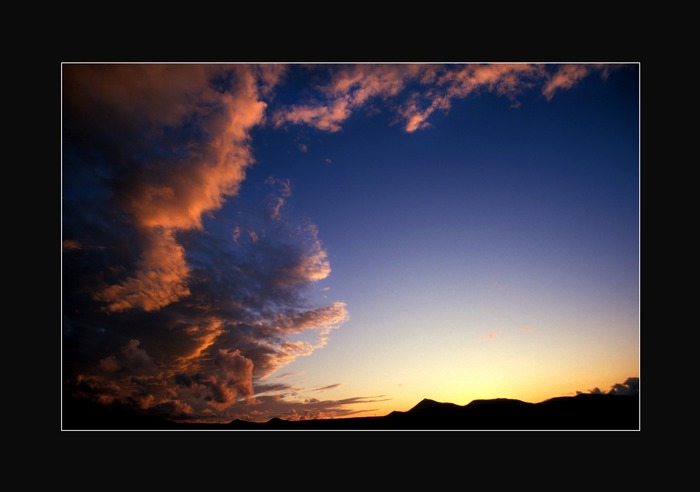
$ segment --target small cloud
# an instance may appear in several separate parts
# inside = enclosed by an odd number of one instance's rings
[[[302,143],[298,145],[299,150],[304,153],[305,153],[308,151],[308,147],[306,144]]]
[[[331,162],[332,162],[330,158],[328,158],[328,157],[324,159],[324,162],[327,164],[331,164]]]
[[[277,379],[283,379],[288,378],[292,376],[299,374],[295,372],[285,372],[274,377]]]
[[[336,384],[332,384],[324,386],[321,387],[313,390],[314,391],[323,391],[335,388],[340,386],[340,383],[334,383]]]
[[[618,383],[612,386],[608,393],[608,394],[625,395],[635,395],[635,396],[639,394],[639,377],[630,377],[623,383]]]
[[[495,339],[497,335],[496,334],[494,331],[489,331],[489,332],[485,334],[480,337],[481,340],[490,340]]]
[[[276,193],[283,197],[287,198],[292,195],[291,187],[292,189],[291,181],[288,179],[282,179],[269,176],[265,181],[265,183],[273,187]]]
[[[119,355],[111,355],[100,360],[99,367],[104,371],[110,373],[121,371],[132,376],[157,375],[159,372],[158,366],[147,352],[143,349],[139,348],[141,342],[136,339],[131,339],[127,344],[121,347]]]
[[[289,179],[281,179],[270,176],[266,179],[265,183],[273,187],[273,192],[267,199],[270,218],[280,221],[282,212],[288,198],[292,196],[291,183]]]
[[[63,250],[66,251],[71,251],[78,250],[82,249],[82,248],[81,244],[77,241],[68,239],[63,241]]]
[[[590,73],[591,67],[584,65],[562,65],[556,73],[549,77],[549,79],[541,91],[547,100],[551,100],[555,93],[560,90],[567,90],[571,88]]]
[[[521,332],[528,334],[536,332],[534,331],[536,330],[528,325],[524,325],[521,329]]]

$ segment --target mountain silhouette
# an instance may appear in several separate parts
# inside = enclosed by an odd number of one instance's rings
[[[106,406],[68,398],[63,401],[62,430],[195,430],[199,429],[234,430],[640,430],[640,409],[638,396],[603,394],[580,394],[575,396],[553,398],[537,403],[530,403],[515,399],[501,398],[475,400],[464,406],[427,399],[422,400],[408,411],[394,411],[385,416],[377,417],[356,417],[310,420],[286,420],[276,417],[266,422],[251,422],[237,419],[228,423],[216,424],[188,423],[176,422],[150,415],[138,413],[116,405]]]

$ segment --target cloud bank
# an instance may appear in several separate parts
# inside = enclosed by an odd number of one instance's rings
[[[505,64],[468,64],[456,65],[412,64],[384,65],[362,64],[338,67],[327,83],[317,88],[317,97],[304,104],[293,104],[275,111],[272,119],[276,128],[291,124],[304,124],[323,131],[336,132],[342,130],[342,125],[356,110],[378,101],[387,106],[396,116],[395,120],[409,133],[429,127],[431,115],[437,111],[447,113],[455,100],[487,92],[508,98],[514,107],[518,105],[517,97],[525,91],[541,85],[540,93],[550,101],[556,92],[569,89],[594,71],[608,72],[610,66],[587,65]]]

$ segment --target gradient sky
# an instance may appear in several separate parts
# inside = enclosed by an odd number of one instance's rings
[[[639,275],[639,64],[157,64],[63,63],[62,68],[62,384],[67,393],[107,404],[116,402],[168,418],[191,421],[295,419],[374,415],[409,409],[425,397],[464,405],[475,399],[504,397],[533,402],[583,392],[622,392],[640,374]]]

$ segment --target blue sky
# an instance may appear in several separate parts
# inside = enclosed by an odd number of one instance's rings
[[[612,386],[639,375],[639,64],[519,65],[352,64],[186,65],[64,64],[62,82],[63,97],[63,377],[75,395],[108,404],[116,401],[171,418],[195,421],[225,417],[258,420],[381,414],[410,408],[423,398],[465,404],[476,398],[509,397],[533,402]]]

